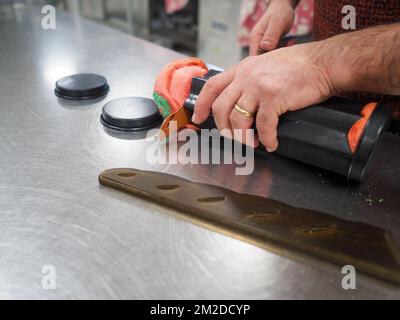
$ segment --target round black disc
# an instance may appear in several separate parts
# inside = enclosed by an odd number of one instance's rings
[[[109,86],[105,77],[95,74],[83,73],[81,74],[76,74],[65,77],[60,79],[56,82],[56,86],[55,93],[58,97],[71,100],[84,100],[97,98],[103,96],[109,92]]]
[[[156,104],[152,99],[141,97],[130,97],[126,98],[122,98],[113,100],[107,103],[103,108],[101,118],[102,124],[108,128],[121,131],[139,131],[154,128],[162,122],[162,117]]]

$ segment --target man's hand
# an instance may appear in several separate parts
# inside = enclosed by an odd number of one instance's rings
[[[270,0],[267,5],[267,9],[262,18],[261,18],[253,29],[250,35],[250,55],[256,55],[260,53],[260,51],[271,51],[277,48],[279,41],[291,28],[293,24],[295,15],[293,7],[294,5],[294,0]]]
[[[288,111],[293,111],[322,101],[333,95],[334,91],[324,67],[318,64],[313,58],[319,53],[318,42],[279,49],[260,56],[249,57],[234,67],[208,80],[200,94],[192,121],[198,124],[206,120],[212,110],[218,129],[226,136],[233,138],[232,129],[250,129],[255,121],[259,136],[254,137],[254,141],[245,141],[245,134],[237,139],[241,142],[255,147],[261,142],[269,152],[275,151],[278,145],[277,134],[277,128],[279,116]],[[236,104],[248,112],[257,113],[256,118],[248,118],[233,108]]]
[[[333,37],[322,41],[282,48],[259,56],[250,57],[228,70],[208,80],[200,94],[192,121],[198,124],[206,120],[212,110],[218,129],[223,130],[227,136],[232,137],[232,129],[246,129],[251,128],[255,119],[258,135],[253,141],[245,141],[245,136],[237,140],[252,146],[257,146],[260,141],[268,151],[273,151],[278,147],[277,134],[278,117],[283,113],[300,109],[320,102],[334,95],[342,92],[361,91],[400,96],[400,60],[398,55],[400,51],[400,22],[390,25],[374,27]],[[248,118],[234,109],[236,104],[248,112],[257,113],[256,118]]]

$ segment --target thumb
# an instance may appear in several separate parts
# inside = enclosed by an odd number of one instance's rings
[[[271,51],[277,48],[277,47],[282,36],[286,33],[288,28],[287,27],[286,20],[282,19],[271,17],[268,22],[268,24],[260,43],[260,48],[265,51]]]

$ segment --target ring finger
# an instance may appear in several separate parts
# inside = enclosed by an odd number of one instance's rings
[[[257,112],[259,105],[256,99],[249,95],[244,95],[240,97],[237,103],[232,110],[230,116],[230,122],[232,130],[234,130],[234,138],[238,141],[242,143],[246,144],[252,147],[256,147],[258,143],[253,131],[248,131],[251,129],[255,119],[255,113]]]
[[[215,122],[218,128],[222,135],[228,138],[233,139],[233,135],[231,129],[232,129],[230,124],[229,117],[233,107],[234,107],[235,103],[240,97],[240,88],[235,83],[231,83],[218,97],[215,101],[212,106],[212,114],[213,112]]]

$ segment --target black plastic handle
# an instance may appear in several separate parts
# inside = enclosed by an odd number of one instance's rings
[[[350,150],[347,136],[350,129],[361,117],[361,111],[366,104],[338,98],[332,98],[326,102],[293,112],[289,112],[281,116],[278,127],[279,146],[276,152],[277,154],[344,175],[350,180],[362,181],[371,163],[375,150],[391,121],[391,110],[383,105],[379,105],[372,114],[355,153]],[[203,78],[193,78],[191,92],[183,107],[193,113],[198,96],[207,80],[220,72],[212,70]],[[216,127],[212,113],[209,118],[198,127],[204,129],[212,129]],[[267,155],[265,148],[261,147],[257,150],[262,154]]]

